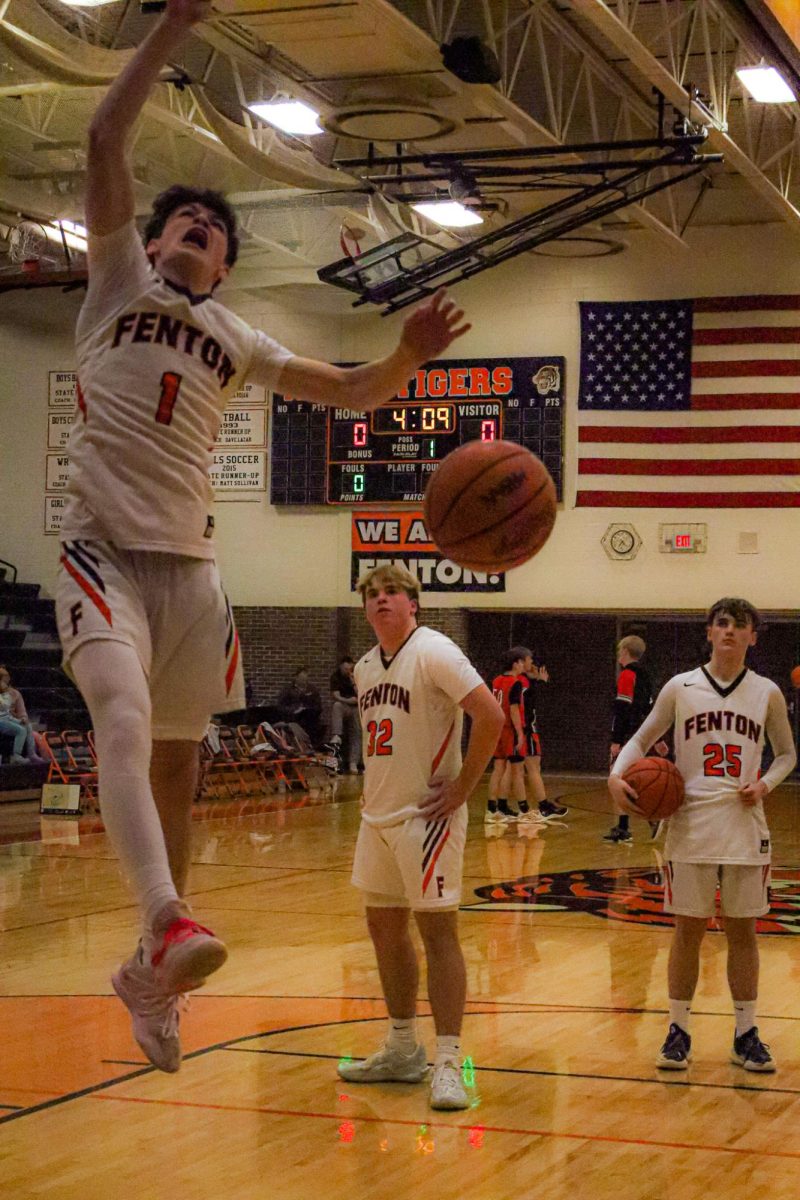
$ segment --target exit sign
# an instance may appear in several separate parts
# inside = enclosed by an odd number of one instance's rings
[[[662,553],[705,553],[707,544],[707,525],[703,523],[693,523],[689,524],[659,524],[659,548]]]

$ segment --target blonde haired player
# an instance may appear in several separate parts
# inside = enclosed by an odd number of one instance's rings
[[[365,769],[362,821],[356,846],[352,882],[363,892],[368,927],[373,942],[389,1018],[385,1044],[365,1060],[339,1064],[339,1076],[352,1083],[420,1082],[428,1072],[425,1047],[418,1043],[415,1018],[419,968],[408,925],[411,910],[425,946],[429,998],[435,1025],[437,1046],[431,1085],[431,1107],[438,1109],[462,1109],[470,1104],[460,1075],[460,1037],[466,993],[466,972],[457,929],[469,797],[485,770],[504,720],[502,710],[462,651],[445,635],[418,624],[420,584],[404,566],[388,565],[375,567],[357,584],[367,618],[379,641],[356,665],[355,676],[362,727]],[[467,755],[461,760],[462,712],[472,719]]]
[[[794,768],[796,754],[785,701],[777,685],[745,667],[746,650],[756,642],[760,614],[748,601],[725,597],[713,605],[707,616],[707,638],[713,648],[708,665],[673,677],[662,689],[649,716],[617,756],[608,784],[617,811],[640,815],[633,790],[620,776],[673,725],[676,764],[685,781],[685,803],[669,820],[665,849],[666,871],[664,910],[676,914],[669,964],[670,1029],[655,1063],[661,1069],[686,1069],[691,1056],[690,1009],[698,978],[700,946],[719,890],[728,950],[728,978],[734,1004],[736,1024],[730,1060],[749,1071],[774,1072],[775,1063],[756,1026],[759,955],[756,937],[756,918],[769,912],[770,838],[762,802]],[[775,757],[768,771],[759,777],[765,737],[770,741]]]
[[[104,97],[90,125],[87,166],[88,292],[77,325],[79,410],[69,446],[70,471],[56,609],[64,658],[90,709],[99,757],[100,802],[106,830],[142,909],[142,940],[135,953],[112,977],[113,986],[131,1013],[134,1035],[150,1061],[165,1072],[179,1069],[178,1000],[181,993],[198,986],[226,959],[226,947],[212,932],[194,921],[182,900],[189,866],[191,806],[197,784],[199,749],[211,713],[242,707],[244,697],[238,639],[214,561],[209,468],[224,406],[246,377],[305,400],[366,411],[393,397],[418,367],[441,352],[466,329],[460,311],[439,292],[406,320],[398,346],[387,357],[349,370],[295,356],[212,299],[236,260],[235,216],[219,193],[177,186],[157,197],[143,247],[134,223],[134,182],[128,153],[133,127],[164,66],[211,7],[203,0],[168,0],[167,8]]]

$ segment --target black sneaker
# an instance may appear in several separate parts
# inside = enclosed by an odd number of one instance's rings
[[[757,1026],[752,1028],[734,1039],[731,1055],[731,1061],[749,1071],[762,1072],[775,1072],[776,1064],[770,1053],[768,1045],[764,1044],[759,1037]]]
[[[569,810],[566,806],[547,800],[543,800],[539,805],[539,810],[541,815],[546,818],[553,817],[561,817],[566,816]]]
[[[629,844],[633,842],[632,835],[629,830],[623,829],[615,825],[603,836],[603,840],[613,843],[622,843]]]
[[[686,1070],[691,1059],[691,1036],[676,1023],[671,1023],[666,1039],[659,1052],[655,1064],[659,1069],[678,1070]]]

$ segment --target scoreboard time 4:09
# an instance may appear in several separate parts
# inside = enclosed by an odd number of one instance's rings
[[[351,506],[375,502],[420,503],[431,472],[449,452],[468,441],[506,439],[518,442],[536,453],[549,469],[561,498],[564,379],[564,359],[556,356],[497,359],[439,360],[417,371],[409,385],[393,400],[369,414],[297,402],[282,396],[273,397],[271,432],[271,503],[281,505],[335,504]]]

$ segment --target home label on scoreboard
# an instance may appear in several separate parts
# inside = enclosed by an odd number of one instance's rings
[[[277,395],[273,400],[271,438],[271,503],[276,504],[329,504],[351,506],[373,502],[420,503],[430,474],[447,454],[467,441],[508,439],[522,444],[541,457],[553,477],[561,498],[564,377],[563,357],[466,360],[440,360],[420,369],[399,396],[371,413],[302,403]]]

